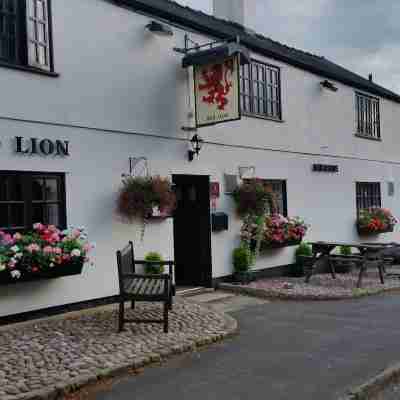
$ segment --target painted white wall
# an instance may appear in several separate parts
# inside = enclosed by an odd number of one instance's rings
[[[122,224],[115,216],[115,199],[122,173],[128,172],[128,157],[147,156],[152,174],[206,174],[222,184],[221,197],[218,201],[218,210],[228,212],[230,219],[230,231],[212,234],[213,277],[231,274],[231,251],[239,242],[240,221],[235,215],[232,198],[223,194],[223,173],[237,174],[239,165],[254,165],[259,178],[287,180],[289,214],[302,216],[312,226],[307,239],[354,241],[360,240],[355,230],[355,181],[382,181],[383,204],[400,216],[400,165],[398,161],[399,145],[397,134],[399,104],[381,99],[382,143],[354,137],[354,89],[338,83],[339,92],[333,93],[322,90],[319,84],[322,78],[257,55],[253,57],[282,67],[283,123],[245,117],[240,121],[203,129],[199,132],[207,141],[198,160],[190,163],[186,160],[187,142],[180,140],[187,137],[180,127],[188,124],[188,75],[180,66],[182,56],[172,50],[174,46],[182,47],[184,31],[174,27],[174,38],[161,38],[144,31],[144,27],[151,18],[115,6],[103,0],[53,0],[54,18],[55,65],[61,77],[53,78],[0,68],[0,84],[4,95],[0,97],[0,169],[67,172],[67,216],[69,225],[85,225],[97,247],[94,254],[95,268],[85,267],[84,275],[45,282],[27,283],[0,288],[0,316],[117,294],[115,251],[130,239],[134,239],[138,257],[150,250],[160,251],[166,259],[173,256],[172,220],[148,225],[143,244],[139,239],[139,226]],[[70,157],[62,159],[14,155],[10,140],[15,136],[70,140]],[[256,268],[265,268],[292,263],[294,248],[266,252],[257,262]],[[311,173],[312,163],[338,164],[341,172],[335,175]],[[385,182],[393,180],[396,186],[395,198],[388,198]],[[381,235],[377,240],[400,240],[398,233]],[[4,119],[8,118],[56,123],[48,125]],[[210,39],[191,33],[191,38],[201,43]]]

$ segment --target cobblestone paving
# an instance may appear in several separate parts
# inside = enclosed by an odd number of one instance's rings
[[[60,319],[38,322],[0,331],[0,400],[41,399],[54,398],[56,392],[74,389],[109,373],[134,367],[138,368],[151,362],[156,362],[167,356],[194,349],[198,346],[208,344],[221,339],[234,330],[234,322],[231,318],[182,299],[178,299],[170,313],[170,333],[163,334],[161,324],[126,324],[124,333],[117,334],[117,312],[112,310]],[[157,304],[148,304],[138,303],[136,310],[127,312],[127,317],[157,319],[161,318],[161,306]]]
[[[378,273],[374,271],[368,271],[363,277],[361,290],[356,288],[358,276],[357,272],[345,274],[337,274],[336,279],[332,279],[331,274],[323,274],[313,275],[309,283],[305,283],[303,278],[296,278],[284,277],[259,280],[248,285],[248,288],[260,290],[273,297],[278,297],[290,299],[307,299],[311,300],[336,299],[343,299],[356,297],[383,292],[389,290],[400,289],[400,279],[396,277],[385,276],[385,285],[380,284]]]

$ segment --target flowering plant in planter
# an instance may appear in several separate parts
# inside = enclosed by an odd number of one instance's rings
[[[163,178],[159,176],[147,177],[142,177],[128,176],[123,179],[117,202],[117,211],[119,215],[130,221],[137,217],[143,221],[142,238],[143,236],[146,222],[156,212],[165,217],[169,215],[175,209],[176,203],[176,197],[171,183],[167,178]]]
[[[250,179],[241,184],[233,193],[233,197],[236,203],[238,213],[241,217],[248,215],[258,215],[256,216],[264,215],[267,203],[269,202],[271,206],[274,206],[274,197],[272,191],[267,188],[263,183],[262,180],[254,179]]]
[[[358,215],[357,226],[359,233],[376,233],[391,232],[398,221],[392,214],[390,210],[385,208],[369,208],[360,210]]]
[[[53,225],[44,225],[37,222],[31,232],[10,234],[0,231],[0,283],[6,283],[21,280],[30,280],[55,277],[80,273],[85,262],[90,262],[88,254],[93,247],[87,240],[87,235],[84,229],[80,228],[61,231]]]
[[[264,217],[247,217],[244,221],[241,231],[241,237],[242,241],[247,243],[252,249],[256,248],[257,241],[261,241],[261,248],[280,247],[300,243],[304,237],[308,229],[308,225],[305,224],[303,220],[298,217],[289,217],[287,218],[279,214],[273,214]]]

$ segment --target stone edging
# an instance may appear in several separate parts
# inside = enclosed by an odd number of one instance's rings
[[[385,389],[385,386],[391,383],[398,382],[400,381],[400,362],[388,368],[378,375],[357,388],[352,389],[348,391],[348,394],[338,400],[371,400],[383,390]]]
[[[225,319],[224,333],[207,335],[196,340],[191,345],[185,344],[175,346],[168,352],[163,352],[163,354],[154,353],[147,357],[137,358],[135,361],[120,365],[117,367],[104,370],[96,374],[83,375],[73,379],[69,380],[67,384],[64,383],[47,388],[29,392],[12,397],[12,400],[56,400],[66,395],[74,392],[82,388],[87,385],[95,383],[105,378],[116,377],[137,369],[159,363],[166,359],[176,355],[190,352],[198,350],[208,345],[219,342],[236,334],[238,329],[238,325],[236,320],[228,315],[220,312],[213,311],[213,313],[218,314]],[[1,400],[8,400],[7,397]]]
[[[306,294],[301,295],[292,293],[284,293],[273,290],[252,288],[247,286],[224,283],[219,283],[218,289],[238,294],[246,295],[266,299],[308,301],[331,301],[342,300],[357,299],[368,296],[392,292],[399,292],[400,288],[366,289],[359,289],[359,292],[351,295],[346,295],[330,296]]]

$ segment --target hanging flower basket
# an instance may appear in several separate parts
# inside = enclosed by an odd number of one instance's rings
[[[87,236],[83,228],[75,229],[70,229],[62,232],[52,225],[47,226],[39,223],[34,225],[34,231],[27,233],[16,233],[12,235],[0,231],[0,284],[8,284],[20,282],[25,282],[37,280],[58,278],[64,276],[76,275],[81,273],[85,263],[89,261],[88,254],[93,247],[87,240]]]
[[[171,183],[167,178],[163,178],[159,176],[147,177],[140,177],[128,176],[123,179],[121,188],[119,192],[117,203],[117,213],[125,220],[132,222],[136,219],[142,220],[142,239],[144,234],[145,226],[148,220],[153,219],[164,219],[172,216],[176,206],[176,197]]]
[[[392,232],[394,231],[394,228],[398,221],[392,214],[390,210],[382,208],[370,208],[368,209],[364,209],[359,212],[359,215],[356,223],[358,232],[361,235],[369,235]]]
[[[233,193],[233,198],[234,198],[239,216],[244,217],[248,215],[252,215],[261,216],[265,214],[265,207],[268,202],[273,209],[274,205],[274,200],[272,191],[259,179],[250,179],[241,184]]]
[[[260,250],[276,249],[300,244],[306,233],[309,227],[305,224],[303,220],[297,217],[286,218],[279,214],[275,214],[265,217],[261,231],[260,230],[260,222],[255,218],[248,217],[245,220],[241,230],[241,240],[248,243],[251,250],[254,251],[257,247],[257,241],[260,240]]]

